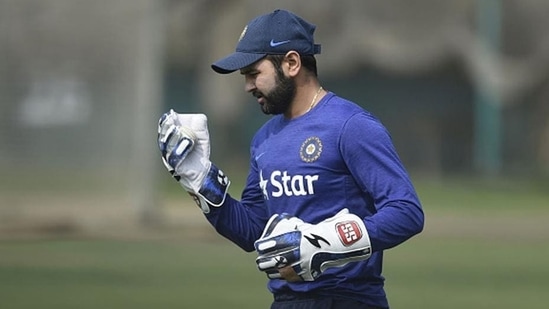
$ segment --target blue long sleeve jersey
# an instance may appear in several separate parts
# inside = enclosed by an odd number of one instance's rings
[[[329,269],[313,282],[289,283],[281,279],[269,280],[268,287],[273,294],[286,291],[307,292],[351,298],[374,306],[388,307],[383,285],[382,266],[383,250],[396,246],[419,232],[423,229],[424,217],[420,202],[411,181],[396,152],[388,132],[379,120],[356,104],[329,92],[317,105],[315,109],[297,118],[289,120],[280,115],[272,117],[255,135],[251,144],[250,169],[240,202],[229,195],[221,207],[212,209],[206,217],[219,233],[247,251],[254,251],[254,241],[258,239],[271,215],[286,212],[314,224],[334,215],[344,208],[364,219],[374,252],[368,260],[348,264],[343,267]]]

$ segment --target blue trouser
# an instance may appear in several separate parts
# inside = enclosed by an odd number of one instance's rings
[[[275,295],[275,301],[271,304],[271,309],[384,309],[372,306],[354,300],[337,298],[324,297],[320,296],[312,297],[306,297],[297,296],[294,294],[285,294],[281,295]]]

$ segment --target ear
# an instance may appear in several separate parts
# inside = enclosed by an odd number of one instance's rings
[[[284,62],[285,62],[285,66],[287,69],[286,73],[291,77],[295,77],[299,72],[301,68],[301,59],[299,54],[295,51],[290,51],[285,55]]]

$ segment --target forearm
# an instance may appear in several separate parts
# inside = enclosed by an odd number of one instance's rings
[[[396,246],[422,231],[424,226],[424,214],[420,205],[412,202],[404,201],[395,201],[380,208],[378,212],[372,216],[364,219],[365,224],[369,232],[373,251],[379,251],[391,248]]]
[[[410,178],[397,154],[388,132],[379,122],[371,119],[366,115],[360,114],[350,119],[342,136],[341,148],[343,156],[353,176],[365,194],[369,196],[375,208],[374,214],[363,219],[370,234],[373,251],[379,251],[394,247],[420,232],[423,228],[424,216],[419,198]],[[358,133],[368,137],[363,139]]]
[[[266,219],[253,211],[253,206],[247,206],[241,202],[227,195],[225,201],[221,207],[210,208],[211,210],[205,217],[218,233],[231,241],[247,252],[255,251],[254,244],[255,240],[261,235]]]

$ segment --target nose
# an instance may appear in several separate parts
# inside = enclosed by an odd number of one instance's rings
[[[253,77],[249,76],[246,75],[245,78],[245,87],[244,87],[246,92],[250,92],[254,91],[256,87],[255,86],[255,81]]]

